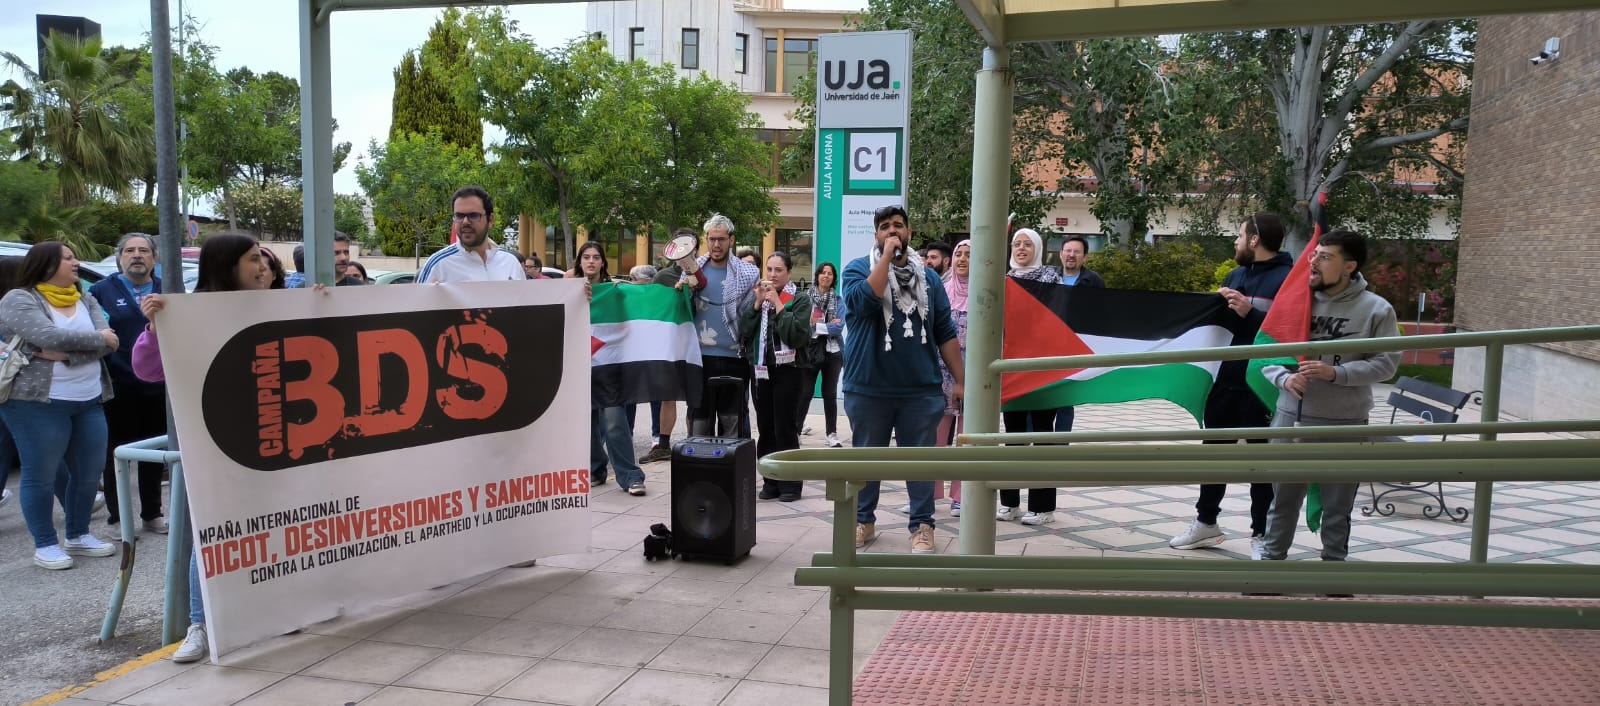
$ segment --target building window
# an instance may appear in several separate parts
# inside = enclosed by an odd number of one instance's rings
[[[681,54],[680,69],[699,69],[699,29],[684,28],[682,32]]]
[[[815,166],[808,163],[804,172],[793,179],[785,179],[780,168],[784,153],[796,143],[801,133],[797,130],[779,129],[757,129],[754,135],[756,141],[769,145],[773,148],[771,156],[765,170],[765,175],[772,179],[776,186],[785,187],[812,188],[815,184]]]
[[[744,74],[747,73],[747,51],[749,40],[749,35],[741,33],[736,33],[736,40],[734,46],[734,69],[736,73]]]
[[[775,93],[779,91],[777,80],[777,75],[779,58],[778,41],[775,37],[765,37],[765,71],[764,92]]]
[[[783,43],[783,84],[782,93],[792,93],[795,86],[802,77],[814,69],[815,65],[818,39],[785,39]]]
[[[629,54],[628,57],[630,61],[642,58],[644,50],[643,28],[636,27],[629,30],[630,42]]]

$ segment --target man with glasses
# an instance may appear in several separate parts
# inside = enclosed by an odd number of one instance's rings
[[[493,200],[480,186],[464,186],[456,191],[452,198],[452,218],[457,234],[457,242],[434,253],[424,265],[416,281],[422,283],[439,283],[473,281],[526,280],[519,257],[500,249],[488,235],[493,229]]]
[[[874,212],[875,244],[868,253],[849,262],[841,275],[846,327],[843,380],[844,402],[855,447],[887,447],[892,436],[900,447],[935,447],[937,428],[946,408],[940,359],[955,378],[951,396],[957,405],[963,397],[964,367],[948,297],[939,276],[909,246],[911,233],[905,208],[894,204]],[[933,481],[907,481],[911,509],[909,523],[912,553],[934,553]],[[868,481],[857,496],[856,547],[863,547],[876,537],[875,525],[880,483]]]
[[[1251,216],[1240,225],[1236,239],[1234,260],[1238,266],[1228,274],[1218,292],[1235,314],[1231,346],[1252,345],[1269,308],[1293,265],[1293,257],[1280,251],[1285,233],[1282,219],[1275,213],[1261,212]],[[1207,429],[1268,427],[1271,421],[1271,414],[1246,382],[1247,360],[1222,361],[1206,403],[1204,421]],[[1170,539],[1169,546],[1176,549],[1196,549],[1219,545],[1226,537],[1217,522],[1226,489],[1226,484],[1202,484],[1196,506],[1197,515],[1186,531]],[[1250,483],[1251,556],[1258,556],[1266,533],[1267,515],[1273,499],[1272,483]],[[1235,444],[1234,440],[1205,440],[1204,444]],[[1266,439],[1249,439],[1248,443],[1266,443]]]
[[[1398,352],[1327,354],[1292,366],[1268,366],[1262,372],[1279,390],[1272,427],[1366,425],[1373,403],[1373,385],[1394,376],[1401,356]],[[1338,229],[1321,237],[1315,252],[1308,284],[1312,293],[1308,340],[1313,341],[1399,336],[1396,313],[1385,299],[1369,290],[1359,271],[1367,256],[1367,244],[1360,234]],[[1343,561],[1348,555],[1350,516],[1359,485],[1355,483],[1320,483],[1322,560]],[[1259,559],[1284,560],[1294,538],[1299,513],[1309,487],[1306,483],[1274,483],[1274,499],[1268,514],[1266,534]],[[1317,441],[1363,442],[1370,439],[1362,436]],[[1275,438],[1271,443],[1292,443],[1295,439]]]
[[[715,213],[702,226],[708,253],[700,258],[698,276],[705,284],[694,293],[694,317],[700,339],[705,383],[701,406],[689,410],[690,434],[708,433],[718,416],[717,408],[739,409],[738,437],[750,438],[749,415],[744,413],[748,405],[742,398],[752,376],[751,365],[742,357],[742,346],[737,335],[739,317],[745,311],[754,307],[757,284],[762,276],[756,266],[732,257],[734,224],[725,216]],[[736,405],[718,405],[719,393],[728,394],[733,385],[713,386],[710,381],[713,377],[734,377],[745,382],[738,387],[740,399]],[[721,436],[730,436],[726,430]]]

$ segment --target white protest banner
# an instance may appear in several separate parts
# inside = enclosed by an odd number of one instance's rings
[[[589,540],[588,472],[590,384],[588,307],[579,281],[380,286],[313,290],[209,293],[172,296],[156,323],[177,425],[202,571],[202,587],[212,658],[250,643],[393,597],[427,589],[528,559],[585,551]]]

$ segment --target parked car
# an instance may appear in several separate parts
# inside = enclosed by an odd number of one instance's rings
[[[118,272],[115,256],[96,262],[80,261],[79,273],[82,287],[86,290],[90,286]],[[0,256],[25,256],[33,245],[29,243],[0,241]],[[192,292],[197,283],[198,275],[198,264],[185,259],[183,267],[184,274],[183,279],[186,292]],[[156,276],[159,276],[160,268],[158,263]]]
[[[369,270],[368,277],[370,283],[379,285],[398,284],[404,284],[415,283],[417,273],[406,271]]]

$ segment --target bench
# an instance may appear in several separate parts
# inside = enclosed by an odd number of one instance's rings
[[[1463,392],[1404,375],[1398,379],[1386,402],[1391,406],[1390,424],[1395,424],[1398,414],[1403,411],[1418,419],[1420,424],[1457,422],[1463,408],[1472,400],[1481,405],[1481,391]],[[1395,504],[1381,501],[1392,493],[1405,492],[1419,492],[1437,502],[1437,506],[1430,504],[1423,507],[1424,516],[1431,519],[1446,515],[1456,522],[1463,522],[1469,517],[1469,510],[1463,507],[1451,509],[1447,506],[1443,481],[1384,482],[1385,490],[1380,493],[1375,487],[1381,483],[1368,482],[1372,497],[1370,505],[1361,507],[1362,515],[1390,516],[1396,512]],[[1449,435],[1440,435],[1439,441],[1444,441]],[[1392,437],[1392,441],[1403,441]]]

